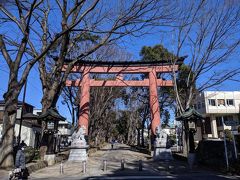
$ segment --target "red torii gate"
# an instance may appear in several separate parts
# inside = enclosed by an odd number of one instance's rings
[[[86,130],[86,136],[88,133],[89,111],[90,91],[90,87],[131,87],[149,87],[150,98],[150,102],[151,124],[151,131],[155,134],[156,127],[160,125],[160,111],[159,107],[157,87],[160,86],[173,86],[172,80],[167,80],[157,79],[157,73],[169,73],[173,71],[177,71],[179,64],[183,63],[183,58],[180,58],[177,65],[171,65],[165,61],[159,62],[102,62],[82,61],[76,65],[72,68],[71,72],[76,73],[82,73],[82,78],[74,81],[70,80],[66,80],[66,86],[70,86],[81,87],[80,102],[80,109],[78,125]],[[90,73],[118,74],[117,75],[115,80],[95,80],[90,78]],[[123,80],[123,74],[135,74],[137,73],[147,73],[149,78],[140,81],[130,80]],[[62,72],[66,71],[68,65],[64,65]]]

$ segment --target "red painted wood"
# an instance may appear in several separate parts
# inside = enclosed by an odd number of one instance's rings
[[[97,80],[91,79],[90,82],[90,86],[93,87],[113,87],[111,86],[118,87],[149,87],[149,79],[145,79],[141,81],[135,81],[131,80],[127,81],[123,80]],[[171,80],[165,80],[157,79],[157,86],[169,86],[169,87],[173,86],[173,84]],[[80,80],[70,81],[72,80],[67,80],[66,82],[66,86],[72,86],[76,87],[84,85],[82,84],[84,83]]]
[[[81,127],[85,129],[86,135],[88,134],[88,130],[89,116],[89,112],[90,94],[90,81],[89,72],[88,74],[87,72],[83,74],[82,83],[80,95],[80,101],[79,118],[79,122],[78,120],[79,127]]]
[[[132,66],[120,67],[102,66],[74,66],[71,71],[72,72],[77,72],[82,73],[83,71],[93,73],[126,73],[147,73],[152,72],[153,68],[157,73],[161,72],[166,73],[172,72],[172,70],[178,71],[178,65],[172,66],[162,66],[158,65],[160,66]],[[64,65],[63,69],[62,67],[62,71],[65,71],[67,67],[67,65]]]
[[[151,129],[154,135],[155,134],[156,136],[156,127],[160,125],[160,113],[158,97],[157,86],[157,76],[156,71],[153,70],[153,71],[149,73],[149,90],[150,106],[151,120],[152,118],[151,125]]]
[[[89,111],[90,91],[90,87],[113,87],[111,86],[118,87],[149,87],[150,97],[150,109],[152,121],[151,127],[153,134],[157,134],[155,133],[156,127],[160,125],[160,112],[158,99],[157,86],[173,86],[173,82],[171,80],[167,80],[157,79],[157,73],[169,73],[173,71],[178,71],[178,65],[172,66],[168,65],[158,66],[99,66],[93,65],[95,66],[74,66],[71,72],[83,73],[82,79],[73,81],[69,80],[66,81],[66,86],[70,86],[81,87],[80,101],[80,105],[79,126],[86,128],[86,136],[88,133]],[[131,80],[129,81],[123,80],[123,74],[127,73],[131,74],[138,73],[149,73],[149,79],[145,79],[141,81],[135,81]],[[98,80],[90,79],[89,73],[104,73],[108,74],[113,73],[119,74],[116,76],[116,80]],[[68,65],[65,65],[61,71],[65,71]]]

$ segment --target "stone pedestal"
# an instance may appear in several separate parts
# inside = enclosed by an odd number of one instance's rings
[[[155,147],[154,150],[153,158],[155,161],[160,160],[167,160],[165,161],[169,160],[173,160],[171,149],[169,149],[161,147]]]
[[[155,161],[160,160],[173,160],[171,149],[168,149],[167,146],[167,133],[159,127],[158,127],[157,131],[157,135],[156,139],[154,143],[154,151],[153,158]]]
[[[88,147],[77,148],[75,147],[76,148],[71,148],[70,153],[68,160],[69,161],[80,161],[78,162],[86,161],[88,157],[87,152]]]
[[[45,155],[44,156],[44,161],[47,161],[49,167],[50,166],[55,164],[55,160],[56,156],[55,154],[47,154]]]
[[[72,137],[72,141],[70,149],[70,153],[69,156],[68,161],[74,161],[79,162],[86,161],[88,157],[87,151],[89,146],[87,144],[84,136],[84,132],[82,128],[79,129],[79,130],[73,133]]]

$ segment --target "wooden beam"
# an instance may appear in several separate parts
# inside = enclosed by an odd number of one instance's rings
[[[97,80],[91,79],[90,82],[90,86],[93,87],[129,87],[148,87],[149,85],[149,79],[145,79],[141,81],[137,81],[129,80],[130,81],[122,80]],[[166,86],[170,87],[174,85],[173,84],[172,80],[167,80],[157,79],[157,86]],[[68,80],[66,82],[66,86],[72,86],[77,87],[82,86],[83,82],[79,79],[74,81]]]
[[[169,73],[173,71],[173,70],[176,71],[178,70],[178,65],[173,66],[171,65],[167,65],[163,66],[119,66],[115,67],[111,66],[74,66],[71,71],[71,72],[75,72],[82,73],[84,70],[84,72],[95,73],[117,73],[121,74],[132,73],[148,73],[153,71],[153,70],[157,72],[155,73]],[[64,66],[62,69],[63,72],[66,71],[67,65],[64,65]]]

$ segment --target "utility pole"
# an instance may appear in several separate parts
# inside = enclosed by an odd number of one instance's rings
[[[18,147],[20,145],[21,137],[22,122],[23,120],[23,112],[25,108],[25,100],[26,92],[27,82],[27,78],[25,84],[24,88],[23,97],[21,110],[20,123],[19,127],[18,142]]]
[[[224,129],[224,121],[223,116],[221,116],[222,120],[223,132],[223,136],[224,140],[223,138],[224,142],[224,146],[225,154],[226,165],[227,171],[229,170],[229,166],[228,155],[227,150],[226,135]]]

